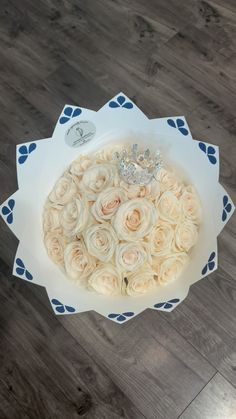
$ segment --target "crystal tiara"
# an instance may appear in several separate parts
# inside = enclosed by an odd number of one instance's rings
[[[163,167],[163,163],[160,152],[156,151],[152,157],[149,148],[144,151],[138,151],[138,144],[133,144],[130,153],[125,149],[120,152],[114,152],[114,159],[118,161],[120,175],[126,183],[131,184],[137,185],[144,186],[151,182],[154,179],[161,167]]]

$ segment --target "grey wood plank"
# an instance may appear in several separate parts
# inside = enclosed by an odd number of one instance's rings
[[[0,315],[1,334],[0,347],[1,360],[0,367],[0,396],[3,401],[1,407],[7,416],[9,411],[12,419],[17,419],[21,417],[36,419],[57,417],[63,419],[80,417],[105,419],[132,418],[143,418],[143,416],[122,391],[114,383],[101,366],[92,360],[81,346],[61,325],[53,313],[43,306],[39,300],[31,291],[31,287],[27,284],[20,283],[21,281],[7,279],[5,275],[10,273],[6,265],[2,263],[0,278],[1,282],[0,295],[1,310]],[[12,397],[14,403],[10,403]]]
[[[16,1],[1,0],[0,26],[1,24],[0,41],[1,48],[0,55],[1,61],[0,76],[11,85],[13,84],[17,91],[23,93],[28,89],[35,85],[39,80],[41,81],[63,61],[58,53],[54,43],[51,40],[58,18],[62,14],[58,10],[58,6],[57,2],[47,2],[41,1],[33,4],[25,0],[21,5]],[[63,7],[63,1],[59,5],[62,9],[65,14],[67,9]]]
[[[100,82],[98,84],[99,77],[97,77],[87,71],[87,67],[82,58],[81,57],[77,59],[83,66],[83,72],[67,63],[63,64],[44,81],[43,85],[34,89],[28,93],[27,97],[34,107],[43,115],[51,117],[51,125],[55,124],[65,104],[65,103],[72,104],[95,110],[98,110],[107,101],[109,97],[106,90]],[[114,94],[118,93],[114,90]]]
[[[236,328],[235,324],[236,308],[235,302],[236,292],[235,275],[232,275],[232,260],[234,260],[234,254],[228,254],[229,260],[225,259],[220,259],[221,266],[218,272],[203,280],[196,284],[192,287],[187,299],[182,303],[180,307],[169,314],[168,318],[163,313],[163,317],[195,348],[231,383],[236,387],[236,377],[235,373],[236,363]],[[224,271],[225,264],[227,271]]]
[[[192,25],[187,25],[160,49],[157,53],[153,54],[152,58],[158,62],[161,68],[158,75],[152,79],[152,84],[157,87],[164,83],[165,86],[169,86],[169,81],[174,95],[179,92],[181,102],[181,93],[186,100],[190,95],[190,101],[183,106],[181,103],[181,111],[186,115],[194,109],[201,108],[202,103],[208,103],[217,107],[218,111],[223,117],[227,114],[227,119],[232,119],[234,116],[233,111],[236,101],[236,96],[234,91],[235,79],[233,69],[233,62],[231,69],[226,70],[229,59],[218,53],[218,46],[213,33],[207,29],[198,28]],[[230,62],[233,60],[231,56]]]
[[[215,38],[222,38],[217,41],[222,45],[219,45],[219,52],[226,57],[230,57],[235,54],[235,50],[236,40],[235,36],[236,32],[235,23],[235,3],[233,8],[229,7],[230,1],[212,0],[204,3],[205,7],[203,8],[205,15],[206,21],[205,26],[211,30],[215,31]],[[230,62],[228,61],[228,62],[230,66]]]
[[[236,415],[236,389],[229,384],[218,372],[207,385],[194,400],[190,405],[184,412],[179,419],[207,419],[211,418],[218,419],[234,419]]]
[[[12,394],[12,388],[11,386],[9,387],[4,384],[0,377],[0,418],[9,419],[21,419],[30,419],[30,417],[23,411],[21,409],[20,405]]]
[[[180,338],[179,334],[163,320],[159,313],[147,310],[135,319],[128,322],[121,327],[95,314],[84,314],[71,318],[65,317],[58,319],[75,339],[83,345],[94,360],[105,368],[114,381],[147,418],[176,418],[213,375],[215,371],[193,348]],[[181,382],[181,386],[177,385],[177,381]]]
[[[49,123],[49,116],[41,113],[27,98],[27,93],[18,93],[15,87],[7,83],[3,83],[0,77],[0,90],[1,122],[1,142],[7,144],[13,143],[14,144],[41,138],[50,137],[53,131],[52,122]]]
[[[211,4],[211,3],[218,6],[219,7],[226,9],[230,14],[233,17],[235,13],[235,5],[234,0],[213,0],[209,3]]]

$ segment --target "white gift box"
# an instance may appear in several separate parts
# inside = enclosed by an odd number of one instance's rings
[[[63,109],[51,138],[28,142],[17,146],[17,175],[19,189],[1,205],[1,214],[5,221],[19,239],[19,244],[14,261],[13,274],[25,280],[45,287],[55,314],[69,314],[93,310],[118,323],[122,323],[132,318],[147,308],[170,311],[185,299],[192,284],[217,269],[217,236],[231,216],[234,210],[234,206],[228,194],[219,183],[219,151],[217,146],[201,141],[193,140],[188,124],[183,116],[149,120],[139,108],[121,92],[108,102],[97,112],[83,108],[67,105]],[[74,159],[80,155],[92,152],[108,144],[116,143],[138,143],[153,150],[159,149],[167,162],[172,163],[180,169],[188,181],[194,185],[200,197],[203,215],[197,243],[190,253],[190,261],[186,269],[178,280],[165,286],[157,286],[152,293],[137,297],[121,296],[103,296],[74,284],[65,275],[49,258],[43,243],[42,214],[45,201],[56,180]]]

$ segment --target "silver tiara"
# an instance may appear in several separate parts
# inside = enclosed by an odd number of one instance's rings
[[[133,144],[130,152],[124,149],[120,153],[115,151],[114,155],[114,159],[118,161],[120,175],[126,183],[131,184],[137,185],[144,186],[151,182],[155,177],[163,165],[163,163],[160,152],[156,151],[152,157],[149,149],[142,151],[138,151],[138,144]]]

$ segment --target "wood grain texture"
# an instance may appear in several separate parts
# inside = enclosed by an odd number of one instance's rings
[[[1,274],[0,280],[4,282],[0,290],[0,305],[3,306],[5,301],[4,311],[1,315],[1,330],[0,353],[1,358],[0,371],[0,393],[5,402],[1,406],[11,416],[12,403],[11,398],[15,404],[15,414],[9,418],[18,418],[17,411],[22,412],[28,417],[37,419],[46,418],[77,418],[84,415],[89,418],[134,418],[143,416],[127,397],[114,383],[96,361],[91,359],[86,351],[60,324],[52,312],[47,309],[25,283],[25,292],[18,291],[18,284],[7,279]],[[39,307],[36,311],[35,306]],[[1,418],[5,418],[4,414]]]
[[[154,317],[152,310],[148,310],[139,316],[138,324],[133,319],[120,328],[117,324],[110,325],[108,320],[93,314],[88,315],[78,318],[69,319],[65,317],[59,320],[76,340],[86,347],[91,357],[97,360],[98,365],[103,365],[114,381],[136,405],[146,418],[166,418],[167,412],[170,418],[175,417],[184,409],[204,385],[213,375],[215,371],[198,353],[179,336],[171,326],[158,315]],[[178,387],[176,380],[182,383]],[[96,346],[92,345],[96,340]]]
[[[206,419],[210,418],[219,419],[234,419],[236,410],[236,389],[229,384],[220,374],[216,374],[208,384],[201,392],[198,396],[184,412],[179,419],[187,419],[191,418],[198,419]]]
[[[129,0],[41,0],[34,2],[27,0],[0,0],[0,193],[2,202],[17,189],[15,166],[15,144],[33,139],[49,137],[64,104],[69,103],[97,110],[111,97],[122,90],[150,117],[185,115],[195,138],[212,142],[220,147],[221,166],[220,180],[236,203],[236,120],[234,110],[236,106],[236,9],[234,0]],[[45,290],[12,277],[11,270],[18,241],[1,219],[0,262],[0,419],[65,419],[69,418],[110,419],[126,418],[131,419],[206,419],[210,418],[231,419],[235,413],[236,363],[236,216],[233,216],[219,238],[219,269],[210,276],[192,286],[188,298],[171,313],[160,313],[148,310],[122,326],[114,323],[92,312],[74,316],[54,317]]]

